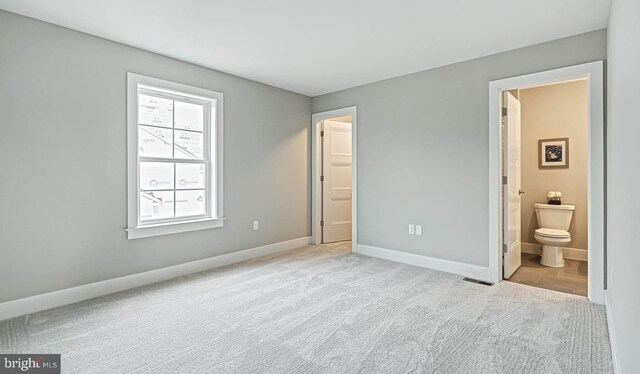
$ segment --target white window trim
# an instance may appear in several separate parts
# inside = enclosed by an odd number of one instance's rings
[[[128,226],[127,230],[128,239],[133,239],[191,231],[223,227],[224,222],[223,203],[223,94],[213,91],[127,72],[127,158],[128,162],[127,175],[127,188]],[[216,124],[210,131],[210,153],[211,172],[209,178],[211,193],[210,205],[211,217],[178,222],[169,222],[139,226],[138,217],[139,196],[138,179],[138,85],[173,91],[208,99],[215,100],[215,122],[213,116],[211,122]]]

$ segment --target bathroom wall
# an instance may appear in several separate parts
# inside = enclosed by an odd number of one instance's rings
[[[572,82],[520,90],[522,137],[522,170],[522,188],[525,192],[522,198],[522,242],[538,244],[533,235],[538,226],[534,208],[534,203],[545,203],[548,190],[561,191],[563,195],[562,203],[576,206],[570,228],[571,242],[568,247],[586,250],[588,241],[588,86],[588,81],[582,80]],[[538,139],[569,138],[569,169],[539,169],[538,164]]]

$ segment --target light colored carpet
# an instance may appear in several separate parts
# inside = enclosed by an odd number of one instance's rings
[[[507,282],[491,287],[465,282],[459,276],[348,253],[343,245],[313,246],[262,258],[19,318],[0,323],[0,353],[61,353],[63,373],[494,373],[611,373],[612,367],[604,309],[580,297]]]

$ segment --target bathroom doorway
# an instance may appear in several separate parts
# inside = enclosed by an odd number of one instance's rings
[[[345,242],[351,241],[351,248],[354,253],[357,248],[357,214],[356,143],[355,139],[357,122],[356,107],[352,107],[319,113],[312,115],[312,229],[312,244],[319,244]]]
[[[490,82],[490,248],[499,249],[490,251],[490,272],[496,282],[504,280],[586,296],[593,302],[602,303],[604,290],[604,171],[603,78],[602,61]]]
[[[504,175],[507,181],[503,196],[506,211],[503,220],[503,226],[508,228],[504,235],[507,246],[504,256],[504,279],[526,285],[585,296],[588,290],[588,109],[588,80],[584,78],[570,81],[523,88],[518,88],[503,92],[503,106],[506,110],[502,118]]]

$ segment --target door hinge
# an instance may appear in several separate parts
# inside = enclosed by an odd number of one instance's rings
[[[503,253],[507,253],[508,251],[508,245],[505,243],[503,243]]]
[[[320,226],[323,227],[324,225],[324,220],[321,220],[320,222]]]
[[[324,182],[324,176],[321,176],[320,179],[321,182]]]
[[[324,137],[324,130],[321,130],[320,135],[322,137]]]
[[[504,185],[508,184],[508,180],[507,176],[502,176],[502,184]]]
[[[508,112],[508,108],[504,107],[506,108],[502,108],[502,116],[507,116]]]

